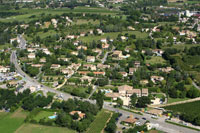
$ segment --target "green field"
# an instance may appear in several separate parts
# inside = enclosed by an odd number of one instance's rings
[[[111,116],[111,113],[106,111],[107,110],[100,110],[102,111],[98,113],[95,120],[92,122],[88,129],[86,133],[99,133],[103,130],[105,125],[107,121]]]
[[[57,9],[28,9],[22,8],[24,9],[17,10],[17,12],[22,13],[23,13],[22,15],[12,16],[8,18],[2,19],[0,21],[5,22],[11,22],[17,20],[17,21],[21,21],[30,22],[28,21],[39,19],[37,18],[41,17],[41,15],[42,13],[47,14],[56,15],[60,15],[64,13],[71,13],[69,12],[78,13],[86,13],[99,14],[106,15],[110,14],[115,15],[120,12],[118,11],[113,11],[103,8],[97,8],[81,7],[75,7],[77,8],[70,10],[72,9],[67,8]],[[10,12],[16,12],[16,10],[10,10]],[[32,16],[34,15],[36,16],[32,18],[28,18]]]
[[[34,119],[35,120],[38,122],[40,121],[38,120],[45,118],[45,120],[49,120],[49,118],[47,117],[54,115],[54,112],[42,111],[40,111],[36,116]]]
[[[76,133],[76,131],[66,128],[59,127],[47,126],[32,124],[24,124],[19,128],[17,129],[16,133]]]
[[[200,106],[200,101],[196,101],[194,102],[186,103],[182,104],[174,105],[164,107],[165,109],[174,111],[175,112],[183,113],[190,114],[199,114]]]
[[[182,101],[189,100],[189,98],[168,98],[168,102],[166,103],[172,103]]]
[[[80,37],[79,41],[80,40],[84,42],[92,42],[93,40],[97,41],[102,39],[103,38],[107,38],[108,36],[112,39],[116,39],[118,35],[118,34],[122,33],[121,34],[129,33],[127,34],[135,34],[137,38],[144,38],[148,36],[148,34],[143,32],[143,33],[139,31],[125,31],[121,32],[116,32],[104,33],[103,35],[97,36],[92,36],[94,35],[85,37]]]
[[[22,110],[23,109],[19,109],[17,110],[13,113],[0,113],[0,131],[7,133],[12,133],[16,131],[24,122],[24,120],[27,114],[28,113]]]
[[[146,63],[151,64],[165,64],[166,63],[166,59],[165,61],[162,57],[158,56],[152,56],[150,60],[146,60]]]
[[[94,21],[90,19],[90,20],[83,19],[79,19],[75,21],[76,22],[72,24],[75,25],[75,24],[77,25],[86,24],[90,24],[88,23],[95,25],[100,24],[100,21],[98,20]]]

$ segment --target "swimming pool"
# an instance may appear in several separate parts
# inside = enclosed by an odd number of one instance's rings
[[[54,116],[50,116],[47,118],[52,119],[54,119],[58,116],[56,115],[52,115]]]

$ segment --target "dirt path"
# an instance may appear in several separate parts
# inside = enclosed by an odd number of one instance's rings
[[[167,106],[180,104],[187,103],[191,102],[198,101],[200,100],[200,97],[196,98],[183,101],[176,102],[167,104],[159,105],[151,105],[151,107],[162,107]]]
[[[107,111],[108,112],[112,113],[111,114],[109,119],[107,120],[105,125],[101,132],[102,133],[104,133],[104,129],[105,129],[107,124],[110,120],[113,114],[113,112]]]
[[[67,79],[65,78],[63,83],[60,85],[54,88],[54,89],[58,89],[65,85],[65,84],[67,81]]]

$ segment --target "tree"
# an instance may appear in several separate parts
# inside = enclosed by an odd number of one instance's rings
[[[96,103],[100,110],[101,109],[102,109],[104,101],[103,98],[104,100],[104,96],[102,92],[100,91],[98,91],[96,98]]]
[[[151,102],[150,98],[145,96],[141,96],[143,97],[138,98],[137,105],[136,106],[140,108],[144,108],[148,106],[146,105],[151,103]]]
[[[59,113],[57,117],[55,123],[56,121],[56,125],[57,124],[64,127],[70,127],[72,122],[72,121],[71,117],[64,112],[60,112],[62,113]]]
[[[79,114],[77,113],[76,112],[73,116],[73,119],[77,120],[79,118]]]
[[[118,106],[121,107],[123,105],[123,101],[119,98],[117,98],[117,102],[116,100]]]
[[[132,94],[130,98],[131,98],[131,105],[132,107],[135,106],[137,98],[137,96],[134,92],[134,94]]]

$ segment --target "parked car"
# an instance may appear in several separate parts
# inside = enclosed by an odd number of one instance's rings
[[[141,119],[146,120],[146,118],[144,117]]]

